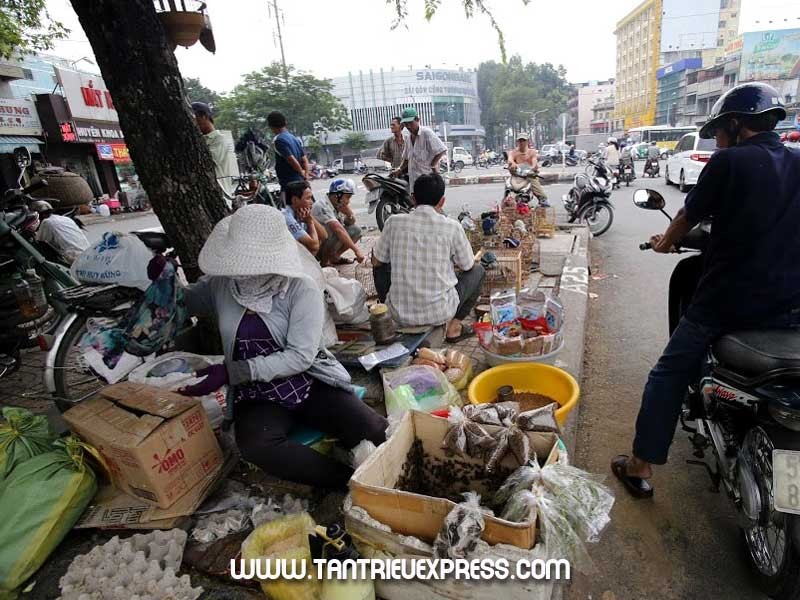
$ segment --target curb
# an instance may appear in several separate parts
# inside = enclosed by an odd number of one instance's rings
[[[581,386],[582,382],[583,358],[588,311],[589,271],[589,253],[588,244],[590,236],[587,228],[582,226],[569,227],[576,236],[576,242],[571,252],[567,256],[560,280],[559,296],[563,303],[566,317],[565,326],[565,348],[555,361],[555,366],[563,369],[572,375]],[[582,389],[576,409],[572,411],[562,431],[562,437],[570,453],[574,455],[578,422],[582,403],[587,401],[586,390]]]
[[[506,175],[491,175],[489,176],[479,176],[457,177],[452,177],[448,179],[448,186],[458,186],[471,185],[505,183]],[[568,183],[572,182],[574,178],[574,174],[560,173],[541,173],[540,178],[541,183],[545,185],[559,183]]]

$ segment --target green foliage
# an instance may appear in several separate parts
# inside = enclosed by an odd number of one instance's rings
[[[505,130],[512,128],[516,131],[525,130],[532,120],[531,112],[544,110],[548,111],[537,116],[537,123],[543,126],[547,136],[555,129],[555,120],[558,114],[566,110],[570,87],[566,79],[566,71],[563,66],[555,67],[551,64],[523,63],[521,57],[515,55],[504,65],[491,61],[482,63],[478,69],[478,92],[481,105],[481,119],[487,131],[487,139],[496,144],[501,142]]]
[[[259,131],[268,131],[267,114],[276,110],[286,115],[291,130],[298,136],[317,135],[322,132],[349,128],[351,124],[347,110],[332,93],[333,86],[330,80],[319,79],[310,74],[288,67],[288,79],[284,78],[282,63],[274,62],[261,70],[245,75],[242,83],[234,88],[231,93],[221,98],[217,104],[218,113],[216,120],[218,128],[233,130],[235,137],[249,128]]]
[[[369,146],[365,133],[358,131],[351,131],[344,136],[343,144],[355,152],[360,152]]]
[[[189,78],[184,79],[184,88],[187,99],[191,102],[204,102],[214,106],[219,102],[220,98],[219,94],[203,85],[198,78],[189,77]]]
[[[45,6],[47,0],[0,0],[0,58],[9,59],[15,56],[19,57],[27,52],[52,49],[54,40],[64,38],[69,31],[60,22],[51,20]]]
[[[323,147],[322,144],[317,136],[310,136],[305,138],[304,145],[307,150],[308,150],[309,154],[318,156],[322,151]]]
[[[492,12],[483,0],[459,0],[464,8],[465,15],[468,19],[473,18],[477,12],[487,18],[498,36],[498,43],[501,53],[501,57],[504,64],[506,61],[506,52],[504,35]],[[392,25],[392,30],[404,23],[408,15],[408,0],[385,0],[388,5],[391,5],[395,15],[395,19]],[[426,20],[431,20],[435,15],[443,0],[424,0],[424,12]],[[528,5],[531,0],[520,0],[524,5]]]

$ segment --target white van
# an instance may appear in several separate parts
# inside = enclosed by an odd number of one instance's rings
[[[474,164],[474,160],[471,154],[463,147],[453,147],[452,152],[452,161],[454,166],[460,162],[462,163],[461,167],[466,166],[470,166]]]

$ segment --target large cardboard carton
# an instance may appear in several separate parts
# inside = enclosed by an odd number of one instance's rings
[[[147,385],[125,382],[109,386],[100,391],[98,396],[88,399],[64,413],[64,419],[73,431],[98,449],[107,462],[113,484],[128,494],[160,508],[168,508],[197,486],[206,484],[216,476],[221,467],[223,455],[201,404],[198,400]]]
[[[399,490],[397,486],[409,451],[416,440],[421,442],[424,453],[435,460],[455,459],[460,463],[470,466],[485,464],[482,459],[464,456],[448,457],[441,443],[450,426],[446,419],[434,417],[424,412],[410,411],[403,418],[393,435],[372,454],[356,471],[349,482],[353,504],[366,510],[372,518],[389,526],[393,532],[413,536],[431,544],[441,529],[446,516],[455,507],[455,503],[447,499]],[[533,548],[536,538],[536,519],[523,523],[516,523],[486,516],[482,539],[491,545],[508,544],[525,549]],[[531,446],[539,459],[549,464],[558,459],[561,442],[556,434],[528,432]],[[475,480],[467,487],[481,494],[490,492],[484,481]],[[500,464],[510,471],[518,467],[516,460],[509,454]],[[484,426],[491,433],[500,428]]]

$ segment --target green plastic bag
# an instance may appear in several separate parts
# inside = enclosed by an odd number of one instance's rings
[[[93,497],[97,488],[95,474],[86,462],[86,453],[95,451],[72,436],[55,442],[52,451],[33,457],[18,465],[4,481],[0,482],[0,599],[14,597],[13,591],[37,571],[78,520]]]
[[[35,415],[24,408],[6,407],[1,410],[4,422],[0,423],[0,481],[6,478],[15,466],[37,455],[50,451],[55,438],[46,417],[42,415]]]

